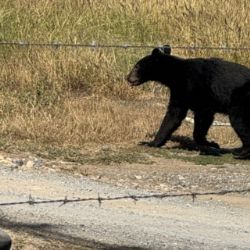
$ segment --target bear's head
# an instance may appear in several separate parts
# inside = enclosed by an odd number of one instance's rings
[[[151,55],[146,56],[137,62],[129,74],[126,78],[130,86],[137,86],[142,84],[148,81],[155,81],[160,80],[160,77],[163,71],[165,58],[171,55],[171,49],[169,45],[165,45],[162,47],[156,48],[152,51]]]

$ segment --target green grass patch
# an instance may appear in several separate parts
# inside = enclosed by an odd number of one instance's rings
[[[191,151],[182,149],[172,148],[150,148],[137,146],[137,147],[133,148],[140,154],[144,154],[153,156],[157,158],[172,159],[176,159],[187,162],[192,162],[196,164],[197,165],[214,165],[235,164],[249,164],[249,161],[245,160],[238,160],[234,159],[232,154],[230,153],[221,154],[220,156],[206,155],[202,155],[197,151]],[[129,149],[132,150],[134,149]]]
[[[141,146],[132,146],[128,147],[113,145],[103,146],[97,145],[90,148],[64,147],[42,144],[34,144],[33,142],[20,140],[13,144],[5,140],[0,140],[0,150],[11,153],[18,153],[27,152],[36,156],[50,160],[60,160],[77,163],[84,165],[99,165],[122,164],[152,164],[157,163],[157,159],[178,160],[186,162],[192,162],[197,165],[210,165],[223,166],[225,164],[249,164],[249,161],[243,160],[236,160],[231,153],[225,153],[220,156],[204,155],[200,155],[198,151],[190,151],[182,149],[172,148],[152,148]]]

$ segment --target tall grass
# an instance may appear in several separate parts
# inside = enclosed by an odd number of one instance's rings
[[[132,64],[145,54],[150,53],[149,49],[106,49],[14,47],[1,46],[0,51],[0,136],[11,141],[19,139],[42,143],[61,145],[83,145],[87,142],[129,142],[143,138],[146,133],[153,130],[158,126],[164,110],[157,108],[157,104],[145,105],[151,97],[162,97],[166,94],[164,90],[156,91],[155,86],[151,84],[141,88],[131,89],[126,85],[124,78]],[[0,0],[0,40],[15,41],[51,42],[55,41],[75,43],[128,44],[156,44],[226,46],[249,46],[250,31],[249,27],[250,19],[249,15],[250,6],[247,0],[216,0],[212,1],[162,0],[126,0],[122,1],[112,0],[101,1],[93,0]],[[176,50],[172,52],[181,56],[218,56],[230,60],[249,65],[249,52],[195,51]],[[235,135],[230,130],[228,139],[235,141]],[[140,105],[136,105],[136,101],[141,100]],[[217,137],[215,133],[210,136]]]

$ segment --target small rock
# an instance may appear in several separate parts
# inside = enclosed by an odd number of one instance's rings
[[[98,175],[94,177],[93,180],[99,180],[104,176],[100,175]]]
[[[13,163],[18,167],[23,166],[24,165],[24,161],[21,159],[15,159],[17,160],[13,160],[12,163]]]
[[[143,179],[142,178],[142,176],[136,175],[135,178],[139,180]]]
[[[184,180],[186,178],[182,176],[183,175],[178,175],[179,180]]]
[[[34,161],[28,160],[26,164],[26,167],[29,168],[33,168],[35,164]]]
[[[161,187],[163,187],[168,186],[164,183],[161,183],[160,186]]]
[[[37,157],[34,161],[34,165],[35,167],[39,167],[43,166],[43,160],[38,158],[37,160]]]
[[[214,172],[218,170],[218,168],[214,168],[214,167],[210,169],[213,173]]]

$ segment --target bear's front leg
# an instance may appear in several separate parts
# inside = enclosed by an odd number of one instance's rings
[[[172,133],[180,126],[182,121],[186,116],[188,109],[184,107],[171,104],[170,104],[168,108],[168,110],[163,120],[159,130],[156,135],[154,140],[149,142],[141,142],[138,144],[143,145],[144,145],[152,147],[160,147],[164,145],[170,138]]]

